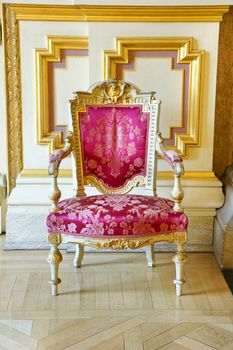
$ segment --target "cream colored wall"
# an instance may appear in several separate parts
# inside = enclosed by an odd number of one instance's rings
[[[94,82],[102,79],[104,73],[103,56],[101,54],[103,50],[111,50],[115,49],[114,38],[119,37],[191,37],[195,38],[195,45],[194,49],[201,50],[206,50],[205,64],[204,69],[204,83],[202,115],[201,140],[201,148],[194,148],[189,150],[189,158],[185,160],[185,167],[187,171],[212,171],[213,143],[214,122],[215,104],[216,78],[218,43],[219,23],[139,23],[135,24],[129,23],[90,23],[89,27],[90,53],[90,81]],[[160,98],[160,93],[156,83],[156,74],[151,71],[151,82],[145,81],[143,73],[137,75],[137,83],[145,90],[151,90],[153,78],[155,79],[153,90],[157,91],[158,98]],[[164,161],[159,161],[159,170],[169,170],[169,165]],[[163,84],[165,85],[169,78],[165,69]],[[130,81],[131,74],[127,72],[126,76]],[[162,116],[163,114],[163,99],[162,101]]]
[[[158,99],[162,101],[161,115],[160,120],[160,130],[164,138],[169,138],[171,125],[181,125],[180,115],[182,115],[183,85],[183,74],[182,70],[171,69],[172,62],[171,57],[153,58],[145,58],[135,58],[134,69],[125,71],[124,74],[123,79],[127,81],[132,81],[144,91],[152,91],[156,90]],[[164,83],[165,81],[169,81],[169,85]]]
[[[88,36],[88,24],[86,23],[71,22],[67,23],[62,22],[46,22],[22,21],[20,27],[20,40],[21,62],[22,96],[23,124],[23,140],[24,168],[29,169],[47,168],[48,160],[48,147],[39,145],[36,144],[36,77],[35,54],[35,48],[47,48],[47,36],[51,35],[64,36]],[[67,104],[67,110],[66,115],[62,117],[66,119],[68,124],[69,115],[68,100],[72,98],[73,91],[79,89],[87,89],[89,85],[88,70],[88,61],[86,61],[82,71],[77,68],[77,73],[73,75],[73,80],[70,82],[60,79],[59,89],[65,91],[63,102],[63,109]],[[66,168],[70,167],[70,159],[64,161],[62,167]],[[72,70],[69,70],[69,74],[72,74]]]

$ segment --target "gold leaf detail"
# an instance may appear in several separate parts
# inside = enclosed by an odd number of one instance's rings
[[[16,179],[23,167],[22,142],[22,114],[21,91],[20,55],[19,40],[19,28],[17,19],[13,10],[11,10],[9,5],[5,5],[3,9],[5,38],[5,68],[7,91],[6,90],[7,110],[8,146],[8,169],[9,192],[15,187]]]

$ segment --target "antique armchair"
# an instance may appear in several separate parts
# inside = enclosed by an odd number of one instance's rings
[[[158,129],[160,102],[155,97],[155,93],[142,93],[135,85],[122,81],[110,80],[94,84],[87,92],[76,92],[75,98],[71,101],[71,107],[73,126],[73,133],[69,133],[63,149],[55,150],[51,155],[49,161],[49,173],[52,183],[50,198],[52,203],[51,212],[47,218],[48,240],[51,245],[48,260],[51,270],[52,295],[57,295],[60,281],[58,277],[58,267],[63,258],[58,247],[60,243],[76,243],[76,250],[74,261],[74,267],[81,267],[85,245],[99,249],[109,249],[118,250],[145,247],[148,264],[152,268],[155,263],[154,242],[169,242],[177,244],[177,252],[173,259],[175,263],[176,273],[175,283],[177,296],[181,296],[183,280],[183,265],[186,259],[183,246],[186,241],[188,220],[181,207],[183,192],[180,182],[180,178],[183,173],[183,165],[181,157],[174,151],[166,151],[163,145],[163,139]],[[58,171],[61,160],[72,152],[76,163],[77,190],[75,197],[59,201],[61,194],[57,182]],[[173,201],[156,196],[156,173],[157,153],[169,162],[174,171],[174,187],[172,191]],[[96,195],[85,196],[85,188],[90,189],[90,185],[96,187],[100,193]],[[132,190],[131,194],[126,193]]]

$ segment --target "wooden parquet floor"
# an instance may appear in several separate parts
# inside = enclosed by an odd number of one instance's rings
[[[84,258],[83,266],[80,270],[72,267],[73,254],[63,253],[63,262],[60,269],[61,284],[59,296],[52,298],[50,293],[49,276],[49,267],[46,261],[47,251],[3,251],[1,247],[0,256],[0,350],[35,350],[143,350],[214,350],[233,350],[233,297],[212,254],[189,254],[185,269],[186,282],[183,296],[178,299],[175,295],[175,288],[171,281],[174,276],[174,267],[171,261],[172,254],[157,254],[157,267],[152,269],[147,267],[145,255],[141,253],[87,253]],[[0,243],[2,248],[4,238],[0,237]]]

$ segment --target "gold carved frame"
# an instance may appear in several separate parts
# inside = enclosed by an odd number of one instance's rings
[[[199,133],[200,135],[199,126],[201,117],[202,105],[202,87],[203,67],[204,51],[199,51],[193,50],[193,38],[174,38],[170,37],[154,38],[136,38],[134,37],[130,38],[116,38],[116,50],[112,50],[104,51],[104,75],[105,79],[116,78],[117,65],[129,63],[129,52],[133,50],[142,51],[177,51],[177,64],[182,63],[189,64],[189,83],[188,106],[188,110],[187,133],[176,133],[175,138],[175,146],[166,147],[172,149],[177,149],[181,152],[183,157],[187,157],[187,148],[191,146],[199,146],[200,142]]]
[[[48,79],[48,62],[61,62],[61,50],[67,49],[84,50],[88,49],[88,37],[62,36],[48,36],[48,49],[36,49],[36,95],[37,99],[36,103],[37,109],[36,111],[37,115],[37,143],[49,145],[49,154],[55,149],[63,146],[62,141],[62,133],[57,131],[49,131],[49,102]]]
[[[2,4],[3,30],[3,37],[5,64],[6,98],[7,119],[8,175],[7,177],[9,193],[15,185],[16,179],[23,168],[22,122],[21,83],[20,56],[20,37],[19,24],[21,20],[38,21],[76,21],[121,22],[217,22],[222,21],[224,14],[229,11],[229,6],[124,6],[69,6],[47,5],[19,4]]]
[[[133,187],[140,186],[145,186],[146,189],[150,189],[152,192],[156,192],[155,185],[156,154],[155,143],[156,134],[158,131],[158,124],[160,108],[160,101],[155,98],[155,92],[142,93],[137,87],[130,83],[123,81],[114,79],[94,84],[88,92],[76,92],[73,100],[71,100],[71,107],[73,126],[74,149],[76,164],[76,174],[78,185],[78,196],[85,195],[84,186],[90,184],[98,189],[102,193],[112,193],[123,194],[129,192]],[[82,141],[80,135],[81,135],[79,119],[79,113],[86,112],[88,106],[95,106],[110,105],[122,106],[131,105],[142,105],[142,111],[150,113],[150,119],[148,127],[147,153],[146,170],[146,175],[138,175],[129,181],[121,188],[112,189],[103,184],[100,180],[93,175],[84,176],[83,164]]]
[[[149,245],[156,243],[162,242],[182,244],[186,243],[187,239],[187,232],[173,232],[175,233],[164,234],[152,236],[145,236],[133,238],[126,238],[128,237],[120,238],[99,238],[89,237],[91,238],[85,237],[74,237],[63,234],[52,234],[48,235],[48,241],[52,244],[69,243],[86,245],[99,250],[109,249],[116,250],[137,249]]]

